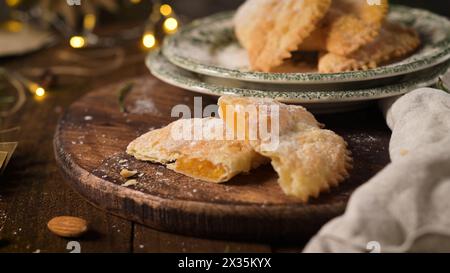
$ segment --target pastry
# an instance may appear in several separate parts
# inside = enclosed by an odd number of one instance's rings
[[[299,46],[315,29],[317,25],[325,15],[329,8],[332,0],[247,0],[238,10],[234,19],[236,35],[241,44],[248,52],[250,61],[251,69],[255,70],[268,72],[273,68],[282,64],[283,60],[291,57],[291,52],[297,50]]]
[[[127,153],[140,160],[164,164],[170,169],[190,177],[216,183],[226,182],[239,173],[245,173],[267,162],[266,158],[255,152],[248,142],[236,140],[227,140],[225,128],[221,119],[213,118],[207,118],[203,119],[181,119],[170,124],[164,128],[151,131],[143,135],[130,143],[127,149]]]
[[[270,99],[242,98],[227,96],[219,98],[219,111],[221,118],[227,123],[227,128],[232,130],[238,135],[245,135],[255,150],[261,154],[271,159],[272,165],[279,175],[279,183],[283,191],[288,195],[294,196],[305,202],[311,197],[317,197],[319,193],[326,190],[344,180],[348,175],[348,171],[351,167],[351,158],[345,140],[331,131],[322,129],[322,125],[307,110],[300,106],[286,105]],[[261,123],[267,123],[269,128],[279,128],[275,130],[268,129],[269,134],[263,134],[259,129],[257,134],[251,133],[251,129],[258,128]],[[252,111],[256,109],[257,114],[248,114],[248,110]],[[238,120],[242,120],[239,124]]]
[[[348,55],[374,40],[379,34],[381,27],[388,12],[388,8],[389,4],[387,0],[380,0],[379,3],[369,4],[370,1],[360,0],[333,0],[330,8],[324,19],[320,22],[320,26],[300,45],[299,49],[306,51],[326,51],[340,55]]]
[[[294,131],[289,134],[280,136],[280,142],[276,149],[265,149],[265,145],[257,146],[257,151],[271,159],[271,164],[279,176],[278,182],[285,194],[293,196],[305,202],[312,197],[317,198],[321,192],[327,191],[332,187],[337,185],[348,177],[348,171],[351,167],[351,158],[345,141],[339,136],[332,131],[311,127],[304,130],[298,131]]]
[[[347,56],[344,56],[333,53],[327,53],[320,57],[318,67],[320,73],[332,73],[357,70],[365,70],[378,67],[381,64],[406,56],[414,51],[420,46],[420,40],[416,30],[392,23],[386,23],[383,27],[379,36],[371,43],[361,48],[355,52]]]
[[[420,37],[414,29],[407,28],[386,20],[389,8],[389,0],[332,0],[328,1],[290,0],[247,0],[238,10],[234,19],[235,32],[238,40],[248,53],[250,62],[250,70],[278,73],[306,73],[310,72],[331,73],[371,69],[407,56],[420,46]],[[313,62],[310,57],[312,53],[319,57]]]
[[[317,121],[314,116],[303,107],[295,105],[287,105],[268,98],[247,98],[232,96],[221,96],[218,101],[220,118],[224,120],[228,130],[232,130],[237,138],[243,139],[243,135],[246,140],[252,141],[265,139],[266,143],[270,141],[272,137],[278,137],[278,135],[282,135],[295,130],[300,130],[305,127],[318,127],[322,126]],[[272,121],[274,118],[275,122]]]

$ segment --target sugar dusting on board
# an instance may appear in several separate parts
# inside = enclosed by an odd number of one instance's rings
[[[3,200],[1,195],[0,194],[0,232],[2,231],[7,220],[7,215],[6,213],[1,207],[3,207]]]
[[[155,87],[158,81],[153,79],[143,88],[137,88],[133,90],[135,97],[134,101],[127,107],[127,112],[134,114],[151,114],[155,116],[162,116],[163,114],[159,111],[157,106],[152,98],[152,92],[155,92]]]
[[[132,106],[128,108],[128,112],[135,114],[152,114],[158,116],[162,115],[161,114],[156,107],[156,106],[152,99],[148,98],[146,98],[142,100],[136,100]]]

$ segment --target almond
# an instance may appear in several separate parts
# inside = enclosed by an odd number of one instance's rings
[[[129,178],[134,176],[139,172],[134,170],[132,171],[131,171],[127,169],[125,169],[125,168],[121,170],[120,175],[125,178]]]
[[[125,183],[121,185],[124,187],[128,187],[133,186],[138,184],[138,181],[134,179],[130,179],[132,180],[129,180]]]
[[[69,238],[76,238],[81,236],[87,231],[88,227],[87,223],[84,219],[76,217],[68,216],[59,216],[61,217],[56,217],[50,220],[47,225],[48,229],[53,233],[59,236]]]

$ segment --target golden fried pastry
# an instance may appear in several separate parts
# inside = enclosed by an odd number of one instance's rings
[[[320,23],[321,25],[300,45],[299,49],[306,51],[326,51],[340,55],[347,55],[354,52],[363,46],[373,41],[379,34],[381,27],[388,12],[388,0],[380,0],[379,5],[375,3],[370,6],[369,1],[361,0],[333,0],[330,8],[326,16]]]
[[[181,119],[172,123],[161,129],[151,131],[143,135],[130,143],[127,149],[127,153],[140,160],[166,164],[168,168],[190,177],[216,183],[226,182],[239,173],[245,173],[267,162],[266,158],[255,152],[248,142],[235,140],[226,140],[226,136],[225,127],[222,120],[215,118],[206,118],[204,119]]]
[[[331,3],[331,0],[247,0],[239,9],[235,16],[235,29],[236,35],[242,46],[248,51],[251,67],[254,70],[267,72],[283,63],[283,60],[291,57],[291,52],[297,50],[299,46],[315,29],[318,23],[325,15]]]
[[[391,23],[386,23],[383,27],[379,35],[376,40],[353,53],[347,56],[343,56],[332,53],[328,53],[319,58],[319,72],[324,73],[333,73],[357,70],[365,70],[375,68],[382,64],[393,60],[394,59],[404,57],[416,50],[420,45],[420,37],[414,29]]]
[[[351,158],[345,141],[339,136],[332,131],[311,127],[307,129],[290,133],[281,137],[279,145],[275,150],[271,149],[264,149],[264,145],[258,146],[257,151],[272,159],[271,164],[279,176],[279,183],[284,193],[288,195],[294,196],[306,203],[310,197],[318,197],[321,192],[329,190],[332,187],[337,185],[348,177],[348,171],[351,167]]]
[[[224,120],[228,130],[232,130],[237,138],[242,139],[244,136],[246,140],[252,141],[265,139],[266,143],[270,138],[276,134],[282,135],[292,131],[302,130],[306,127],[321,127],[313,115],[304,108],[300,106],[283,104],[272,99],[264,98],[247,98],[232,96],[223,96],[218,99],[219,110],[219,114],[222,120]],[[275,122],[271,121],[275,118]]]
[[[317,122],[313,115],[301,106],[286,105],[270,99],[241,98],[227,96],[219,98],[219,112],[221,117],[227,125],[227,129],[232,129],[238,135],[244,135],[249,139],[252,146],[256,151],[271,159],[272,165],[279,175],[279,183],[282,189],[286,194],[294,196],[305,202],[311,197],[317,197],[319,193],[326,190],[344,180],[348,175],[348,171],[351,166],[351,159],[346,142],[332,131],[321,129],[321,124]],[[248,128],[253,128],[267,122],[269,128],[278,128],[278,130],[268,130],[269,137],[258,131],[256,141]],[[252,110],[252,105],[257,111],[257,115],[247,113]],[[239,118],[245,126],[237,126]],[[272,125],[278,122],[278,126]]]

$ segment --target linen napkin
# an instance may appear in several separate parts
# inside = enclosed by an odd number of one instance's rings
[[[389,100],[383,102],[386,113],[386,119],[392,133],[389,150],[392,163],[354,192],[350,199],[345,213],[326,224],[305,248],[303,252],[450,252],[450,94],[440,90],[428,88],[421,88],[403,96],[393,103]]]

